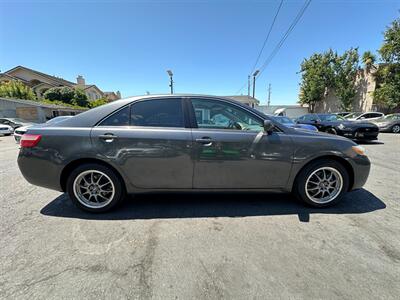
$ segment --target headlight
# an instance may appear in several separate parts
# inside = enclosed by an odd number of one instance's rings
[[[352,150],[359,155],[364,156],[366,156],[366,152],[365,148],[359,145],[355,146],[352,146]]]
[[[342,130],[346,128],[347,127],[343,124],[339,124],[341,125],[338,125],[338,128]]]

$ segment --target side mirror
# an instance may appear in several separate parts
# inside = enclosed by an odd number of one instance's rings
[[[264,120],[264,125],[263,123],[264,130],[265,132],[270,133],[273,131],[274,127],[274,125],[272,121],[270,120]]]

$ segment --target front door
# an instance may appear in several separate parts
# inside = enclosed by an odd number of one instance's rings
[[[132,185],[141,188],[161,189],[176,188],[192,188],[193,165],[191,143],[192,145],[191,129],[185,127],[181,98],[176,99],[149,99],[133,103],[110,116],[92,130],[92,141],[99,156],[111,161],[119,167]]]
[[[227,101],[211,99],[193,99],[191,101],[197,127],[193,129],[194,167],[193,188],[240,189],[245,188],[249,189],[256,188],[266,189],[271,188],[280,188],[286,185],[290,171],[293,149],[291,139],[282,132],[264,133],[263,126],[263,120],[256,115],[242,108]]]

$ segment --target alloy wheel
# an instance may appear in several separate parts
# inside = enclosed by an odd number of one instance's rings
[[[311,173],[308,177],[306,181],[305,187],[305,191],[308,198],[312,201],[319,204],[324,204],[328,203],[332,201],[339,195],[342,190],[343,186],[343,180],[342,176],[339,171],[334,168],[330,167],[321,167]]]
[[[91,208],[101,208],[106,206],[113,200],[115,193],[115,187],[113,181],[104,173],[98,170],[88,170],[79,174],[75,179],[73,184],[73,188],[74,194],[80,203],[85,206]]]
[[[400,131],[400,125],[394,125],[392,128],[392,132],[395,133],[399,133]]]

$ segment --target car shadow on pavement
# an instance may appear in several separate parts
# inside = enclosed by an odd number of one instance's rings
[[[385,143],[381,141],[375,140],[371,141],[365,140],[363,141],[356,141],[357,144],[362,145],[384,145]]]
[[[84,212],[74,206],[65,194],[58,197],[40,210],[43,215],[57,217],[100,220],[157,219],[182,218],[200,218],[233,217],[267,216],[296,214],[301,222],[308,222],[312,213],[326,214],[357,214],[366,213],[386,208],[386,204],[365,189],[361,189],[347,194],[340,203],[330,208],[320,209],[306,207],[289,194],[251,193],[172,193],[145,194],[125,199],[124,203],[112,211],[101,214],[92,214]]]

